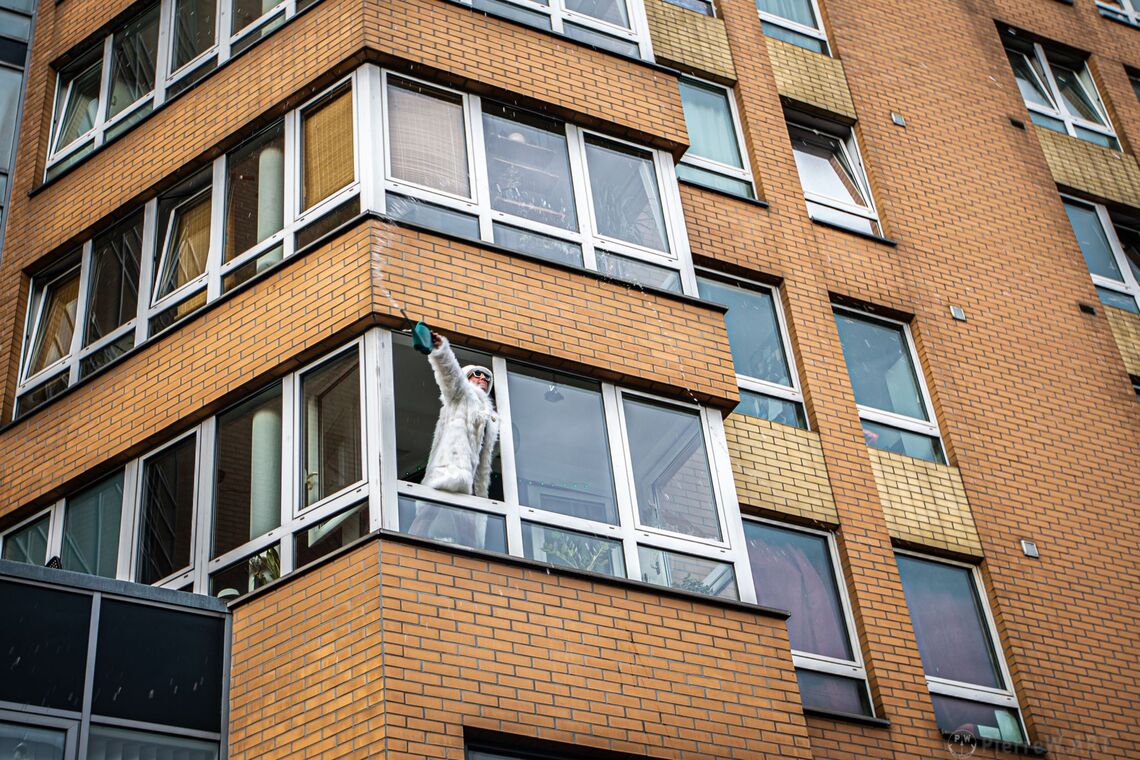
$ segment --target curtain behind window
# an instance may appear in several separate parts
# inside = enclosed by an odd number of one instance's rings
[[[388,85],[389,133],[392,177],[461,196],[470,197],[467,150],[461,98],[393,78]]]
[[[355,180],[354,160],[352,90],[347,88],[323,103],[316,106],[305,113],[303,131],[304,156],[303,161],[303,194],[302,205],[306,210]]]

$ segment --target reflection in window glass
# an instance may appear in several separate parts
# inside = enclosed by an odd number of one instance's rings
[[[653,158],[649,153],[594,136],[587,136],[586,141],[586,154],[594,212],[598,230],[601,234],[658,251],[669,252],[669,246]]]
[[[611,277],[629,282],[642,287],[652,287],[680,293],[682,289],[680,274],[677,270],[659,266],[636,259],[604,251],[596,250],[595,255],[598,271]]]
[[[116,33],[112,43],[110,89],[108,96],[107,118],[111,119],[151,91],[154,87],[158,39],[159,6],[155,3],[151,9]]]
[[[1140,282],[1140,231],[1119,225],[1115,225],[1114,229],[1123,252],[1125,260],[1134,278]]]
[[[123,493],[123,474],[121,470],[111,477],[68,498],[64,513],[63,543],[61,557],[62,567],[68,570],[106,577],[115,577],[117,569],[121,512]]]
[[[626,6],[626,0],[564,0],[566,9],[583,15],[628,29],[630,25],[628,10]]]
[[[133,319],[137,310],[139,269],[142,245],[143,214],[139,213],[118,227],[96,238],[93,243],[90,267],[89,302],[85,319],[84,345],[90,344]]]
[[[578,532],[526,522],[522,522],[524,554],[527,558],[560,566],[621,577],[625,576],[622,542]]]
[[[106,758],[176,758],[180,760],[216,760],[219,756],[218,743],[170,735],[115,728],[93,724],[90,732],[88,756],[93,759]]]
[[[1065,201],[1064,206],[1089,270],[1092,274],[1101,276],[1121,282],[1123,278],[1107,237],[1095,209],[1084,205]]]
[[[941,446],[936,438],[872,422],[864,419],[862,424],[865,441],[871,447],[945,465],[945,459]]]
[[[626,397],[623,401],[639,518],[642,525],[698,537],[720,540],[721,532],[701,423],[698,413]]]
[[[679,85],[686,124],[690,138],[690,146],[687,153],[739,169],[743,167],[730,105],[728,91],[722,88],[710,86],[682,78]]]
[[[688,163],[680,163],[676,165],[677,175],[679,179],[700,185],[709,188],[751,199],[755,197],[754,189],[749,181],[728,176]]]
[[[302,567],[321,558],[369,533],[369,521],[368,506],[365,502],[297,533],[295,537],[295,567]]]
[[[837,312],[836,317],[842,349],[848,368],[857,404],[921,420],[929,419],[910,354],[907,341],[901,326],[860,318],[847,313]]]
[[[15,758],[22,760],[65,760],[66,731],[0,720],[0,757]]]
[[[351,87],[346,85],[306,111],[302,115],[302,163],[302,208],[307,210],[355,180],[355,162],[353,138],[353,97]]]
[[[395,77],[389,77],[387,91],[390,172],[393,178],[464,197],[471,197],[465,122],[462,97]]]
[[[548,371],[511,365],[508,378],[519,500],[525,506],[610,524],[617,524],[618,518],[611,463],[600,384]]]
[[[506,537],[505,518],[498,515],[400,496],[399,501],[399,518],[400,530],[409,534],[450,544],[497,552],[506,553]]]
[[[994,649],[970,569],[901,554],[896,557],[916,638],[927,675],[994,689],[1005,688]]]
[[[0,625],[0,671],[5,675],[0,680],[0,701],[77,711],[82,707],[91,602],[91,596],[42,587],[0,580],[0,609],[4,609],[4,625]]]
[[[215,37],[215,8],[218,0],[174,0],[173,14],[174,26],[171,47],[171,71],[175,71],[191,61],[214,45]]]
[[[743,389],[740,389],[740,401],[733,413],[759,418],[786,425],[807,429],[807,424],[805,414],[801,404],[772,396]]]
[[[224,260],[228,262],[282,229],[284,220],[284,124],[279,122],[227,157],[226,164],[226,206]]]
[[[64,372],[20,395],[16,402],[15,416],[20,417],[63,392],[68,386],[68,374]]]
[[[233,0],[231,32],[236,35],[277,5],[273,0]]]
[[[281,577],[279,546],[274,545],[256,554],[211,575],[210,580],[210,594],[227,601],[234,599],[263,586]]]
[[[1045,83],[1046,77],[1036,56],[1030,57],[1021,52],[1007,49],[1007,54],[1023,99],[1028,103],[1033,103],[1050,108],[1055,108],[1052,98]],[[1061,131],[1064,131],[1063,125]]]
[[[849,661],[853,660],[852,648],[826,537],[747,520],[744,525],[750,564],[759,603],[771,607],[788,610],[791,614],[787,622],[791,649]]]
[[[29,361],[26,376],[34,375],[70,353],[74,332],[79,290],[79,269],[75,270],[49,283],[44,289],[37,323],[34,328],[34,339],[29,355]]]
[[[736,374],[742,375],[790,387],[792,382],[778,324],[773,298],[769,292],[748,289],[707,278],[698,278],[699,297],[730,307],[725,318]]]
[[[987,704],[949,697],[938,694],[931,694],[938,728],[946,733],[967,732],[979,738],[1019,744],[1025,744],[1025,737],[1017,711],[991,704]]]
[[[99,617],[92,708],[94,715],[175,726],[202,731],[219,732],[221,727],[223,683],[223,651],[225,622],[223,618],[104,598]]]
[[[386,202],[389,215],[396,219],[402,220],[421,225],[444,233],[474,240],[480,239],[479,218],[443,206],[426,202],[413,197],[387,193]]]
[[[73,77],[61,76],[57,98],[56,131],[52,150],[57,151],[69,145],[94,127],[98,108],[101,74],[101,58],[92,63],[88,62],[85,68],[79,69]]]
[[[16,120],[23,77],[22,72],[17,70],[4,67],[0,67],[0,171],[7,171],[10,167],[13,141],[16,133]],[[2,203],[5,190],[4,180],[0,180],[0,203]]]
[[[394,392],[395,396],[397,476],[400,480],[417,483],[422,481],[429,455],[434,431],[441,407],[440,393],[427,358],[415,352],[407,335],[393,333]],[[452,348],[461,366],[472,364],[490,367],[492,363],[490,354],[464,349],[453,344]],[[496,447],[492,468],[489,497],[496,500],[503,500],[500,447]]]
[[[497,104],[486,103],[483,114],[484,134],[492,208],[533,221],[569,230],[578,228],[565,128],[562,124]]]
[[[643,581],[686,591],[730,599],[739,599],[732,565],[689,555],[681,554],[639,545],[638,552]]]
[[[854,715],[872,715],[873,713],[865,682],[860,679],[849,678],[804,668],[797,668],[796,673],[803,707],[846,713]]]
[[[506,248],[525,253],[545,259],[579,267],[583,266],[583,256],[581,246],[572,242],[495,222],[493,226],[494,242]]]
[[[160,213],[160,220],[165,220],[166,226],[163,241],[161,264],[157,281],[156,300],[160,299],[201,276],[205,271],[211,235],[211,190],[208,188],[173,207],[166,214]]]
[[[139,537],[139,549],[136,578],[139,583],[150,584],[160,580],[189,565],[193,516],[196,437],[190,435],[144,462]]]
[[[1102,287],[1096,287],[1099,298],[1104,305],[1109,306],[1127,311],[1131,313],[1140,313],[1140,306],[1138,306],[1136,298],[1125,293]]]
[[[46,514],[28,524],[5,535],[3,542],[3,559],[13,561],[42,566],[48,561],[46,556],[50,523],[50,515]]]
[[[215,505],[212,557],[218,556],[272,530],[280,525],[282,447],[281,384],[275,385],[217,418],[216,439]]]
[[[310,506],[362,479],[362,465],[358,353],[354,350],[304,375],[301,380],[301,434],[304,505]]]

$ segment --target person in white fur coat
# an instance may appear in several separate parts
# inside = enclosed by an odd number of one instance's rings
[[[446,338],[432,332],[433,349],[428,357],[440,392],[441,409],[434,433],[432,445],[422,484],[443,491],[487,497],[493,456],[499,433],[498,416],[489,395],[493,381],[492,373],[485,367],[470,365],[461,368]]]

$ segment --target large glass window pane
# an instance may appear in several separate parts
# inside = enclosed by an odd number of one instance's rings
[[[755,197],[754,190],[751,183],[745,180],[732,177],[686,163],[678,163],[676,167],[678,179],[690,182],[712,189],[752,199]]]
[[[675,269],[660,266],[637,259],[600,250],[595,250],[596,269],[605,275],[644,287],[653,287],[678,293],[682,292],[682,287],[680,273]]]
[[[114,475],[68,498],[65,507],[61,561],[64,569],[112,578],[116,576],[118,557],[121,510],[123,494],[123,471]]]
[[[524,554],[527,558],[560,566],[621,577],[625,576],[622,542],[577,532],[523,521],[522,526],[523,534]]]
[[[663,208],[652,155],[645,151],[638,150],[594,136],[587,136],[586,141],[586,154],[594,212],[598,231],[604,235],[659,251],[669,251]]]
[[[506,248],[525,253],[545,259],[575,266],[583,266],[583,253],[580,245],[551,236],[494,222],[493,227],[494,242]]]
[[[431,449],[433,434],[441,409],[440,391],[434,379],[430,364],[424,356],[415,352],[408,335],[394,334],[393,339],[394,389],[395,399],[397,475],[400,480],[418,483],[422,481]],[[461,366],[472,364],[490,367],[492,362],[489,354],[464,349],[453,344],[452,348]],[[500,455],[496,446],[488,497],[498,500],[503,498]]]
[[[235,35],[245,29],[251,24],[273,9],[278,4],[277,0],[233,0],[231,29]]]
[[[687,80],[680,80],[680,93],[690,140],[689,154],[704,158],[739,169],[743,166],[727,90]]]
[[[937,694],[931,694],[937,723],[940,730],[947,733],[969,734],[979,739],[984,739],[1021,744],[1025,744],[1025,738],[1017,711],[999,706],[949,697]]]
[[[63,392],[69,385],[68,373],[64,372],[55,376],[51,379],[22,394],[17,400],[16,407],[16,416],[18,417],[46,402]]]
[[[810,0],[757,0],[757,8],[761,11],[801,24],[808,27],[817,28],[817,24]]]
[[[627,397],[623,401],[639,518],[642,525],[703,538],[720,540],[721,530],[701,422],[697,413]]]
[[[452,544],[502,553],[506,553],[506,539],[505,518],[501,516],[412,498],[401,495],[399,499],[399,518],[400,530],[412,535]]]
[[[1066,201],[1064,205],[1090,273],[1121,282],[1123,278],[1109,242],[1098,215],[1094,208]]]
[[[369,533],[369,522],[368,503],[364,502],[348,510],[321,522],[312,527],[299,531],[295,537],[295,567],[302,567],[321,558]]]
[[[785,386],[791,386],[792,382],[778,324],[773,297],[770,292],[747,289],[708,278],[698,278],[698,290],[700,297],[730,307],[725,318],[736,373]]]
[[[224,260],[228,262],[282,229],[284,218],[284,125],[279,122],[227,157],[225,242]],[[272,260],[261,267],[268,266]]]
[[[731,599],[739,598],[732,564],[643,546],[638,546],[639,562],[643,581],[686,591]]]
[[[906,555],[897,555],[897,562],[916,638],[927,675],[995,689],[1005,688],[994,647],[970,569]]]
[[[158,35],[159,8],[157,4],[113,36],[111,59],[111,76],[107,115],[109,120],[154,89]]]
[[[858,715],[873,715],[865,681],[849,678],[807,669],[797,668],[796,672],[802,703],[805,708],[812,708]]]
[[[476,240],[480,238],[479,222],[478,217],[460,212],[444,206],[423,201],[411,196],[400,195],[389,192],[386,196],[386,205],[388,213],[391,217],[460,237]]]
[[[90,265],[89,302],[85,319],[84,345],[88,345],[135,318],[137,306],[139,269],[142,245],[143,216],[140,212],[123,224],[94,239]]]
[[[484,105],[483,120],[492,208],[530,220],[570,230],[578,228],[565,128],[563,124],[498,104],[488,103]]]
[[[227,601],[234,599],[263,586],[279,578],[281,573],[280,564],[280,551],[277,544],[210,575],[210,594]]]
[[[827,540],[822,536],[746,520],[744,526],[750,564],[759,604],[786,610],[792,613],[787,622],[791,649],[849,661],[854,659],[850,640]]]
[[[74,333],[79,290],[79,269],[75,270],[49,283],[44,289],[37,321],[33,328],[33,341],[29,354],[29,361],[26,375],[30,377],[69,354]]]
[[[105,598],[102,603],[98,628],[92,707],[94,715],[177,726],[203,731],[220,732],[222,711],[224,633],[225,625],[222,618]]]
[[[47,559],[46,555],[50,525],[50,515],[46,514],[22,527],[5,534],[3,542],[3,559],[13,561],[42,566],[46,563]]]
[[[1007,56],[1011,64],[1021,94],[1025,102],[1035,104],[1052,109],[1056,107],[1045,83],[1046,77],[1036,57],[1030,57],[1023,53],[1007,49]]]
[[[0,66],[0,171],[6,171],[11,168],[12,147],[16,130],[16,121],[23,75],[21,71]],[[4,193],[0,191],[0,201]]]
[[[1135,279],[1140,282],[1140,231],[1129,227],[1117,225],[1114,227],[1118,240],[1122,247],[1126,261]]]
[[[806,429],[807,425],[806,418],[802,405],[796,402],[746,390],[740,389],[740,401],[733,413],[765,419],[770,421],[801,428]]]
[[[523,366],[511,366],[508,378],[518,491],[521,504],[539,509],[617,525],[618,516],[601,388],[599,383]]]
[[[83,687],[86,667],[90,618],[91,596],[19,583],[0,581],[0,609],[4,609],[4,624],[0,626],[0,692],[0,701],[78,711],[83,705]]]
[[[865,442],[871,447],[945,465],[945,458],[940,444],[937,438],[864,420],[862,424]]]
[[[794,31],[781,25],[762,20],[761,27],[764,34],[769,37],[818,53],[828,55],[828,48],[825,42],[821,39]]]
[[[215,507],[212,556],[219,556],[279,526],[281,517],[282,433],[281,386],[277,384],[217,418],[215,479]]]
[[[218,742],[170,735],[115,728],[93,724],[90,732],[88,757],[95,759],[128,758],[175,758],[179,760],[215,760],[219,757]]]
[[[390,169],[393,178],[464,197],[471,196],[463,101],[461,96],[427,87],[395,77],[389,77],[387,89]]]
[[[58,150],[68,145],[92,129],[95,123],[98,107],[101,77],[101,57],[92,62],[87,62],[85,68],[80,68],[73,76],[61,75],[57,103],[55,134],[52,150]]]
[[[618,26],[629,29],[630,23],[626,0],[564,0],[565,7],[569,10]]]
[[[1094,87],[1086,69],[1082,67],[1081,72],[1051,63],[1052,71],[1066,109],[1073,116],[1101,125],[1106,125],[1099,106],[1099,100],[1096,95]]]
[[[171,71],[177,70],[214,45],[215,39],[215,10],[218,0],[174,0],[173,16],[174,20],[173,35],[171,45]]]
[[[361,480],[362,466],[358,353],[354,350],[307,373],[301,380],[301,409],[302,483],[305,507],[314,504]]]
[[[836,312],[836,320],[842,348],[857,403],[872,408],[922,420],[929,420],[910,354],[908,343],[901,326],[865,319],[843,312]]]
[[[143,467],[141,510],[141,525],[139,533],[139,550],[136,575],[138,582],[148,584],[158,581],[189,565],[193,516],[196,446],[196,437],[189,436],[145,461]]]
[[[196,279],[205,272],[211,236],[211,190],[208,183],[208,177],[203,177],[182,190],[162,199],[159,205],[159,217],[162,243],[155,298],[160,299]]]
[[[302,147],[303,157],[302,208],[307,210],[355,180],[355,162],[353,138],[353,96],[351,88],[346,85],[321,102],[309,108],[302,115]]]
[[[0,757],[22,760],[65,760],[66,732],[58,729],[52,729],[20,723],[0,721]]]
[[[856,206],[870,208],[870,204],[861,187],[854,168],[851,164],[841,140],[789,124],[796,165],[804,191]]]

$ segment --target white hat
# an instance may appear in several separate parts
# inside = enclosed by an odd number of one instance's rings
[[[489,393],[492,389],[494,380],[492,371],[480,365],[471,364],[462,367],[462,372],[465,379],[468,379],[473,372],[480,371],[488,377],[488,383],[487,392]]]

